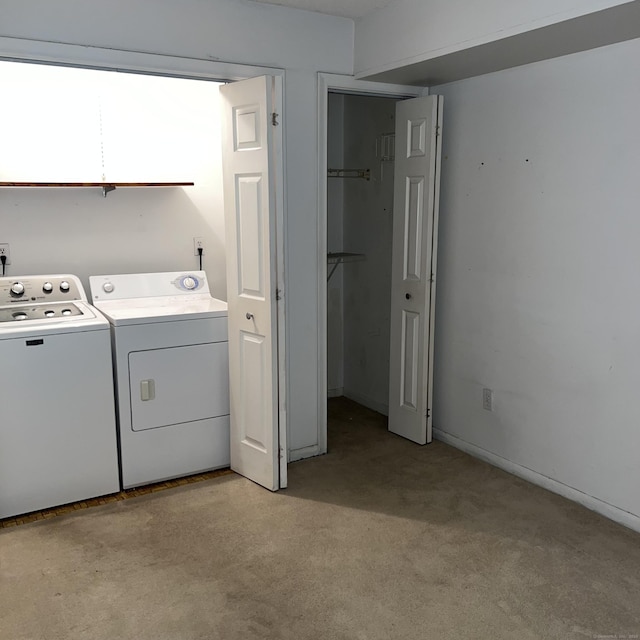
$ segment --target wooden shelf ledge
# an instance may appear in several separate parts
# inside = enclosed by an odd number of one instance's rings
[[[104,197],[107,193],[121,187],[129,188],[150,187],[173,187],[194,186],[194,182],[12,182],[0,181],[0,187],[37,188],[57,188],[61,187],[74,188],[83,188],[98,187],[102,188]]]

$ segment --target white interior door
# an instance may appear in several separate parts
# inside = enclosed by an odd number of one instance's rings
[[[432,434],[433,345],[435,299],[437,233],[440,166],[440,132],[443,96],[428,96],[398,102],[396,109],[396,142],[392,266],[389,430],[420,444],[431,442]]]
[[[274,133],[276,126],[272,115],[279,98],[275,79],[268,75],[221,86],[223,117],[223,168],[227,261],[229,341],[231,449],[231,469],[271,490],[286,487],[286,446],[284,429],[279,429],[278,348],[278,313],[276,297],[277,259],[276,195],[281,191],[276,188],[276,160],[281,157],[276,143],[282,138]]]

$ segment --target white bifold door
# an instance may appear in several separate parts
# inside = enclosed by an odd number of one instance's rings
[[[430,443],[432,436],[432,403],[435,295],[440,159],[440,137],[443,96],[429,96],[397,102],[396,111],[396,139],[392,265],[389,430],[420,444]]]
[[[227,262],[230,390],[231,469],[273,491],[286,487],[286,426],[281,418],[279,389],[284,386],[278,351],[279,323],[284,318],[278,309],[277,282],[280,274],[278,257],[280,232],[276,214],[281,188],[278,178],[281,165],[281,137],[277,122],[281,92],[274,77],[263,76],[221,86],[223,117],[223,169]]]

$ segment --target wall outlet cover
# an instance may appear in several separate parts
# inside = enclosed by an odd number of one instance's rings
[[[493,411],[493,391],[488,388],[483,388],[482,396],[483,404],[483,409],[489,411]]]
[[[6,260],[6,265],[11,265],[10,248],[8,243],[0,243],[0,255],[5,255],[7,259]]]

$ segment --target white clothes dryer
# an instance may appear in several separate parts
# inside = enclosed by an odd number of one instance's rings
[[[211,297],[205,272],[197,271],[91,276],[90,283],[93,304],[107,317],[111,325],[116,391],[121,477],[123,488],[129,488],[229,466],[229,390],[227,316],[227,303]]]
[[[0,519],[119,491],[118,463],[109,322],[89,304],[80,280],[72,275],[0,277]]]

